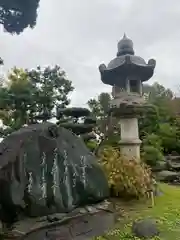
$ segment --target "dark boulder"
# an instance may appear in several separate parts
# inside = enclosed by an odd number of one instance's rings
[[[5,182],[6,186],[4,191],[0,195],[0,203],[3,209],[3,204],[7,201],[11,207],[17,207],[23,210],[23,214],[30,216],[37,217],[55,213],[69,212],[76,207],[97,202],[107,198],[109,194],[108,184],[104,174],[100,167],[96,158],[87,148],[81,139],[69,131],[63,128],[59,128],[55,125],[50,123],[43,123],[41,124],[35,124],[21,129],[11,134],[0,143],[0,182]]]
[[[132,230],[133,234],[137,237],[141,239],[149,239],[159,235],[159,231],[158,229],[155,221],[150,219],[143,219],[145,220],[140,220],[133,223]]]

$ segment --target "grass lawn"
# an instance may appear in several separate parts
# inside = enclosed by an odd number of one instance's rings
[[[131,227],[133,220],[150,217],[156,220],[158,225],[161,232],[161,236],[153,239],[170,240],[180,240],[180,187],[171,186],[163,184],[161,184],[160,187],[163,193],[163,196],[156,197],[155,202],[155,206],[152,208],[150,203],[134,202],[128,203],[124,203],[118,202],[117,206],[120,214],[124,215],[119,218],[118,222],[114,230],[113,230],[101,237],[95,238],[97,240],[122,240],[127,239],[131,240],[136,239],[131,234]]]

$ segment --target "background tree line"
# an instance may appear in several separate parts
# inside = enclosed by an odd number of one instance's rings
[[[74,89],[71,81],[67,79],[65,72],[58,66],[41,68],[39,66],[35,69],[23,69],[13,68],[9,73],[6,79],[1,82],[0,89],[0,117],[5,127],[0,128],[1,138],[25,125],[41,122],[45,122],[54,118],[57,123],[88,139],[84,134],[89,133],[93,130],[98,134],[103,133],[107,138],[106,144],[112,145],[117,144],[120,139],[120,128],[117,120],[110,117],[108,113],[111,97],[111,93],[101,93],[97,99],[90,99],[87,104],[90,110],[81,108],[69,108],[70,100],[69,95]],[[155,110],[153,114],[145,111],[139,120],[140,136],[143,141],[142,147],[142,151],[146,150],[150,155],[154,154],[152,159],[161,158],[163,154],[169,154],[175,151],[180,154],[180,121],[179,117],[180,109],[180,98],[175,97],[172,91],[155,82],[153,85],[143,85],[144,96],[149,103],[155,106]],[[90,147],[97,146],[97,142],[94,140]]]
[[[91,133],[96,122],[95,120],[91,118],[91,112],[85,108],[72,108],[68,107],[70,102],[69,95],[74,89],[71,81],[67,79],[65,72],[58,66],[57,66],[41,68],[39,66],[35,69],[30,69],[32,70],[14,68],[10,71],[6,79],[1,82],[0,89],[0,118],[3,124],[3,125],[0,129],[0,135],[2,138],[26,125],[42,122],[45,122],[53,119],[57,124],[71,130],[76,134],[81,136],[85,141],[93,137]]]
[[[151,85],[145,84],[143,88],[144,97],[148,103],[153,105],[154,109],[153,113],[145,110],[139,120],[140,137],[142,140],[142,155],[150,165],[155,165],[157,161],[163,160],[164,155],[170,154],[174,152],[180,155],[180,98],[176,97],[172,90],[168,89],[161,85],[157,82]],[[112,145],[117,144],[120,139],[120,127],[116,119],[110,118],[108,115],[109,102],[111,98],[111,93],[101,93],[97,99],[91,99],[87,102],[94,116],[98,119],[99,123],[99,129],[104,132],[104,134],[108,136],[104,144]]]
[[[65,108],[70,102],[70,98],[69,100],[68,95],[73,89],[72,82],[68,80],[64,71],[58,66],[52,67],[47,67],[43,69],[40,67],[31,70],[23,69],[19,69],[15,68],[10,71],[7,78],[2,83],[0,87],[0,117],[4,125],[8,127],[7,129],[0,132],[5,135],[25,125],[27,125],[41,121],[46,121],[51,119],[56,116],[56,111],[58,107]]]

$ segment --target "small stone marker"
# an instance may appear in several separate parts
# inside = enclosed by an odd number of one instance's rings
[[[133,234],[137,237],[141,239],[148,239],[159,235],[160,232],[159,231],[155,221],[151,219],[143,219],[145,220],[140,220],[133,223],[132,230]]]

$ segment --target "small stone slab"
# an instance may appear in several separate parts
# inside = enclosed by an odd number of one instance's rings
[[[134,235],[139,238],[142,239],[147,239],[152,238],[159,235],[160,232],[159,231],[155,221],[151,219],[143,219],[145,220],[140,220],[133,223],[132,229],[133,235]]]

